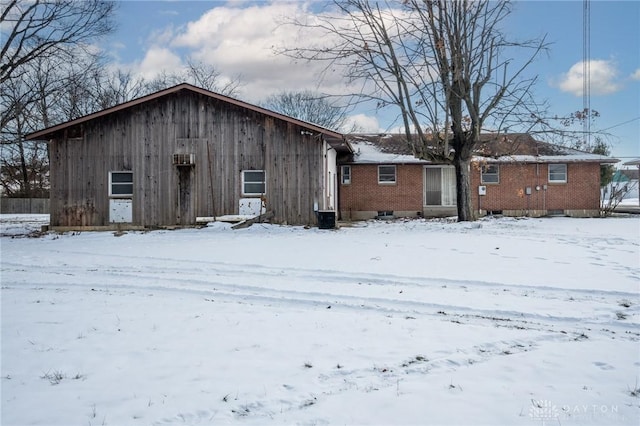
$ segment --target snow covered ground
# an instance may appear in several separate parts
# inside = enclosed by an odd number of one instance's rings
[[[47,216],[4,216],[0,217],[2,282],[1,425],[339,424],[552,425],[618,424],[639,425],[640,406],[640,218],[578,219],[486,219],[473,223],[423,220],[361,223],[333,231],[264,225],[233,231],[228,224],[216,223],[202,229],[126,233],[92,232],[24,236],[46,222]]]

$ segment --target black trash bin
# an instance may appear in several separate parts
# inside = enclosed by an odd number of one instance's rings
[[[318,225],[319,229],[334,229],[336,226],[336,211],[322,210],[317,212],[318,220]]]

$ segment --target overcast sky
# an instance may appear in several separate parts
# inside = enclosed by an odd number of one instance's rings
[[[293,90],[311,89],[334,94],[344,92],[339,73],[330,73],[321,80],[318,75],[319,65],[294,63],[288,58],[274,55],[274,47],[301,41],[295,28],[281,25],[283,18],[318,12],[325,5],[321,2],[280,1],[268,2],[231,1],[122,1],[117,13],[118,31],[103,43],[114,65],[150,77],[163,70],[169,71],[180,70],[188,56],[212,64],[227,77],[240,76],[243,82],[239,98],[256,104],[270,94],[284,89]],[[624,160],[640,157],[640,1],[595,1],[590,2],[591,16],[591,107],[602,114],[591,130],[606,129],[614,136],[611,140],[613,155]],[[529,70],[530,74],[538,76],[540,81],[536,89],[537,98],[548,100],[553,114],[563,115],[582,109],[583,1],[516,1],[514,12],[507,24],[507,31],[518,39],[546,35],[553,44],[548,55],[543,55]],[[361,107],[353,112],[354,120],[367,131],[384,131],[394,128],[395,112]]]

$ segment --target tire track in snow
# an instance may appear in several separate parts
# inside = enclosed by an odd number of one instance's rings
[[[562,289],[551,287],[536,287],[389,275],[349,273],[327,270],[273,267],[202,261],[187,262],[200,267],[185,268],[183,260],[149,258],[134,258],[149,263],[117,267],[97,265],[87,266],[66,265],[62,267],[50,265],[39,266],[37,270],[46,281],[30,284],[47,286],[154,292],[174,292],[198,295],[208,300],[254,304],[326,307],[372,311],[388,314],[431,316],[454,322],[482,321],[501,326],[526,329],[543,329],[560,332],[555,326],[559,324],[581,330],[589,326],[606,326],[622,333],[635,329],[632,322],[612,321],[620,299],[636,300],[637,296],[629,293]],[[19,274],[31,265],[4,261],[5,272]],[[528,301],[515,309],[499,308],[526,296]],[[297,282],[305,282],[306,287],[313,286],[316,291],[298,289]],[[491,306],[479,306],[478,300],[491,299]],[[101,279],[96,281],[91,275],[99,270]],[[552,300],[556,304],[552,309],[546,308]],[[57,275],[60,282],[51,281],[51,277]],[[82,278],[76,283],[71,277]],[[632,312],[637,311],[635,302]],[[119,258],[132,257],[113,255]],[[577,307],[579,312],[571,311]]]
[[[631,292],[594,290],[588,289],[572,289],[543,285],[517,285],[475,280],[462,280],[434,277],[417,277],[389,274],[338,271],[327,269],[315,269],[272,266],[250,263],[233,263],[204,260],[181,259],[157,257],[123,255],[100,253],[100,258],[107,258],[126,259],[130,261],[135,261],[136,265],[113,267],[113,264],[101,265],[97,264],[90,268],[68,264],[63,265],[65,272],[71,269],[82,271],[108,272],[112,271],[135,272],[171,272],[188,273],[189,271],[205,273],[224,273],[230,276],[245,276],[249,274],[272,277],[293,277],[338,283],[351,282],[356,280],[361,283],[391,286],[412,286],[422,288],[429,285],[455,286],[468,289],[482,287],[490,290],[509,291],[527,291],[545,293],[540,297],[553,298],[573,297],[577,301],[576,296],[583,295],[589,298],[602,297],[637,298],[638,294]],[[23,264],[2,261],[4,265],[19,268],[33,268],[33,264],[29,262]],[[81,252],[64,252],[71,255],[86,256],[91,257],[91,253]],[[192,266],[199,266],[198,269],[185,267],[184,264]],[[170,267],[173,262],[176,266]],[[60,264],[55,267],[60,269]],[[163,267],[158,268],[161,263]]]

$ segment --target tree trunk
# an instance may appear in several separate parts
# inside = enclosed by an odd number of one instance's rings
[[[453,164],[454,164],[457,183],[456,187],[457,205],[458,221],[471,221],[475,220],[475,215],[472,206],[471,198],[470,165],[470,159],[465,159],[462,155],[455,154]]]
[[[20,168],[22,176],[21,177],[22,191],[23,197],[27,198],[31,198],[31,189],[29,171],[27,167],[27,164],[22,136],[23,135],[19,135],[19,139],[17,144],[19,151]]]

